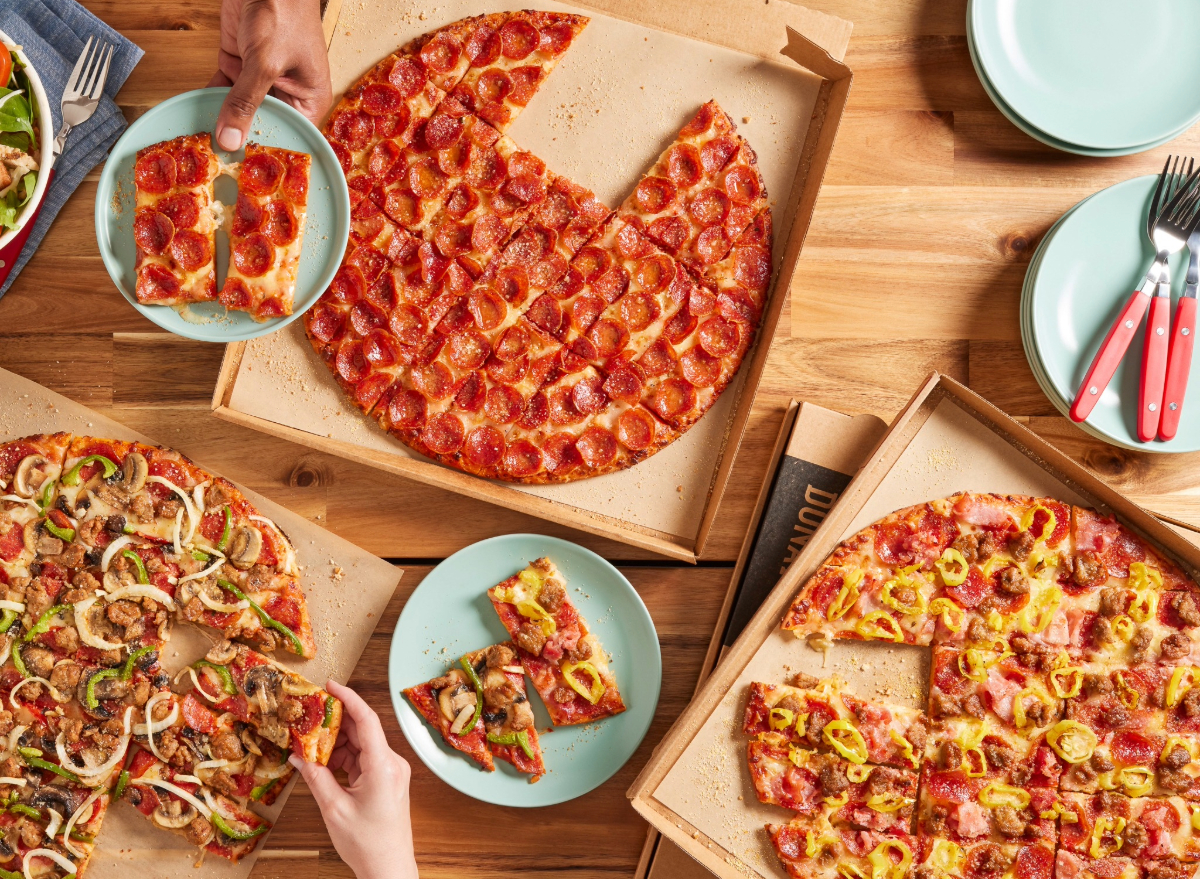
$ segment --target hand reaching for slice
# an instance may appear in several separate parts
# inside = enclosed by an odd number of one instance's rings
[[[415,879],[418,875],[412,839],[409,792],[410,768],[407,762],[390,748],[378,715],[354,690],[329,681],[327,689],[344,703],[344,711],[340,736],[327,767],[305,762],[294,753],[290,760],[303,776],[319,806],[334,845],[342,859],[360,879]],[[349,783],[343,787],[332,773],[337,769],[345,770]]]

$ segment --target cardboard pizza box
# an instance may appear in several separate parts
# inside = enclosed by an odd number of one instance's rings
[[[660,744],[628,792],[634,807],[669,842],[721,879],[785,877],[763,829],[764,823],[786,821],[786,811],[758,803],[745,764],[745,739],[740,730],[747,686],[753,680],[782,681],[799,670],[822,677],[837,675],[863,698],[925,708],[930,649],[877,642],[835,641],[826,656],[779,627],[782,617],[799,589],[841,540],[897,509],[966,490],[1047,496],[1109,512],[1171,556],[1191,576],[1200,577],[1200,550],[1195,533],[1161,520],[1127,499],[1031,431],[953,379],[934,373],[917,391],[745,627]],[[672,851],[666,864],[684,863]]]
[[[775,235],[773,282],[756,342],[735,379],[712,409],[679,440],[643,463],[622,472],[560,485],[522,486],[481,479],[427,460],[383,432],[351,404],[309,346],[301,321],[261,339],[228,345],[212,400],[216,416],[364,464],[679,559],[693,562],[702,551],[727,484],[790,286],[851,83],[851,70],[842,62],[851,26],[848,22],[781,0],[660,0],[651,4],[590,0],[570,5],[544,0],[532,7],[586,13],[592,20],[509,132],[513,140],[545,160],[550,168],[592,189],[608,206],[616,206],[702,103],[716,97],[756,151],[772,200]],[[448,0],[431,10],[414,0],[363,0],[343,9],[330,48],[335,90],[344,90],[377,61],[413,37],[468,15],[517,6],[483,6],[476,0]]]

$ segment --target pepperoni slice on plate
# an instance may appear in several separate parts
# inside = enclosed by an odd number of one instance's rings
[[[209,176],[210,160],[197,146],[188,145],[174,152],[174,158],[176,166],[176,184],[185,187],[193,187],[206,182]]]
[[[639,182],[635,190],[635,201],[640,211],[649,214],[658,214],[666,210],[675,200],[677,191],[675,184],[669,179],[658,177],[647,177]]]
[[[254,233],[237,245],[232,254],[233,261],[239,272],[246,277],[261,277],[272,267],[274,251],[270,241],[261,233]]]
[[[520,440],[515,443],[509,445],[504,455],[501,467],[502,471],[512,478],[524,478],[534,475],[542,468],[542,454],[529,440]]]
[[[427,405],[425,397],[415,391],[402,388],[393,394],[387,405],[387,414],[391,429],[406,430],[417,430],[423,427],[426,421]]]
[[[266,153],[256,153],[244,159],[239,180],[239,189],[251,194],[264,197],[273,194],[278,188],[286,173],[286,168],[279,158]]]
[[[298,232],[298,225],[293,211],[290,205],[283,201],[276,200],[269,203],[265,211],[265,220],[263,226],[263,233],[270,242],[279,247],[285,247],[297,238]]]
[[[171,254],[177,263],[188,272],[195,272],[210,262],[213,256],[211,243],[204,236],[192,229],[186,229],[176,232],[170,243]]]
[[[157,210],[168,217],[171,221],[175,229],[190,228],[195,226],[199,218],[199,210],[196,197],[193,193],[185,192],[168,197],[157,205]]]
[[[684,143],[673,146],[668,153],[668,174],[670,178],[678,187],[687,188],[696,184],[700,179],[703,171],[700,154],[694,145]]]
[[[353,153],[366,147],[374,133],[375,125],[373,117],[357,110],[350,109],[343,111],[337,115],[333,121],[330,129],[333,138],[340,142]],[[263,158],[274,158],[269,155]],[[245,170],[243,166],[243,175]]]
[[[647,234],[653,241],[674,254],[687,242],[690,232],[687,222],[678,217],[666,216],[655,219],[647,228]]]
[[[476,427],[466,438],[463,445],[463,456],[467,463],[477,469],[488,469],[495,468],[502,459],[505,449],[505,442],[503,434],[495,427],[490,425]]]
[[[430,400],[439,401],[449,398],[453,390],[454,381],[450,370],[442,363],[436,361],[424,367],[414,368],[411,373],[411,379],[415,388]]]
[[[483,365],[490,351],[489,341],[477,330],[469,329],[454,334],[447,341],[448,356],[452,363],[461,369],[468,370],[477,369]]]
[[[622,351],[629,341],[629,332],[620,322],[607,318],[601,318],[594,323],[588,333],[588,338],[596,348],[596,357],[606,359],[614,356]]]
[[[609,374],[603,385],[604,392],[612,399],[632,404],[637,403],[642,398],[644,384],[632,366],[615,370]]]
[[[508,98],[510,102],[522,107],[526,106],[536,92],[544,75],[542,68],[535,66],[523,66],[510,71],[509,78],[512,86]]]
[[[586,429],[576,442],[576,447],[582,459],[584,464],[594,469],[608,465],[615,459],[618,448],[617,438],[608,430],[595,424]]]
[[[524,406],[524,401],[520,394],[512,388],[505,385],[500,385],[488,388],[484,408],[484,412],[490,420],[503,424],[513,423],[520,415]]]
[[[584,462],[576,445],[575,438],[565,433],[558,433],[547,437],[542,443],[542,453],[547,471],[556,476],[562,476],[578,468]]]
[[[355,384],[364,379],[370,372],[371,368],[364,355],[361,340],[346,339],[339,347],[335,364],[339,375],[346,381]]]
[[[160,301],[173,298],[179,295],[180,289],[180,283],[178,279],[171,271],[160,265],[150,265],[141,269],[138,273],[135,293],[139,301],[146,302]]]
[[[134,223],[134,231],[135,241],[139,249],[149,254],[160,255],[166,251],[175,233],[175,226],[167,215],[152,208],[144,208],[136,212]]]
[[[730,208],[730,199],[726,194],[715,188],[710,187],[703,190],[690,201],[687,207],[689,215],[701,226],[714,226],[724,222]]]
[[[650,407],[661,417],[669,421],[675,420],[693,409],[696,402],[695,390],[691,384],[681,379],[672,378],[664,380],[656,390],[650,400]]]
[[[252,297],[249,289],[243,280],[236,278],[227,278],[219,295],[219,301],[228,309],[246,310],[250,308]]]
[[[155,150],[138,158],[135,167],[135,178],[137,187],[145,192],[157,195],[164,194],[175,186],[177,175],[177,168],[174,158],[163,150]]]
[[[635,452],[645,450],[654,442],[657,431],[657,424],[649,413],[636,409],[631,409],[621,414],[618,420],[618,440],[627,448]]]
[[[705,229],[697,237],[694,247],[696,254],[703,264],[712,264],[723,258],[729,252],[730,244],[723,228],[719,226],[713,226]]]
[[[462,53],[462,47],[458,39],[444,32],[439,32],[421,48],[419,55],[422,63],[428,68],[437,73],[448,73],[457,65]],[[403,90],[401,83],[396,82],[397,70],[406,59],[401,59],[393,68],[391,79],[393,83]],[[417,88],[424,84],[425,77],[422,71],[420,75],[420,83]],[[402,77],[411,78],[413,73],[406,71],[401,74]],[[414,69],[418,66],[414,62],[409,62]],[[408,97],[415,95],[417,91],[413,91]]]
[[[392,114],[402,105],[405,99],[396,87],[387,83],[371,83],[363,89],[360,100],[363,110],[368,114],[374,116],[382,116]]]
[[[680,359],[681,372],[688,382],[697,387],[705,388],[714,386],[719,378],[721,369],[721,361],[700,347],[692,347],[683,353]]]
[[[436,454],[448,455],[457,451],[462,445],[464,438],[464,427],[460,418],[452,413],[439,413],[428,420],[421,434],[421,439],[427,447]]]
[[[737,324],[733,322],[715,315],[700,326],[698,336],[700,346],[711,355],[722,357],[732,353],[737,349],[740,338],[740,333]]]
[[[603,410],[609,403],[608,397],[603,390],[603,378],[598,375],[588,375],[577,382],[571,390],[571,400],[576,410],[585,415],[594,415]]]
[[[315,338],[326,344],[339,337],[344,326],[344,317],[335,309],[324,303],[320,303],[309,312],[306,320],[309,333]]]
[[[723,169],[736,152],[738,148],[738,142],[731,136],[722,136],[709,141],[702,146],[700,152],[702,165],[706,173],[712,175]]]

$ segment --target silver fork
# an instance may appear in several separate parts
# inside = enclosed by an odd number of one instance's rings
[[[100,101],[106,81],[114,48],[111,44],[97,41],[93,48],[93,38],[89,37],[68,81],[61,103],[63,122],[55,138],[52,154],[55,160],[62,154],[67,136],[71,130],[87,121],[94,113]]]
[[[1170,338],[1166,377],[1158,436],[1163,441],[1171,440],[1177,435],[1190,373],[1197,316],[1197,294],[1200,287],[1200,223],[1188,236],[1189,259],[1184,292],[1177,304]]]
[[[1174,167],[1169,157],[1153,196],[1146,231],[1154,246],[1156,256],[1139,287],[1130,297],[1099,348],[1068,412],[1075,422],[1083,422],[1091,413],[1124,356],[1148,307],[1152,306],[1158,292],[1164,292],[1167,298],[1163,302],[1169,311],[1170,276],[1167,261],[1171,254],[1181,249],[1190,233],[1196,211],[1198,194],[1196,185],[1200,172],[1186,173],[1181,160],[1176,159]],[[1139,404],[1139,431],[1148,426],[1145,422],[1149,416],[1153,417],[1152,439],[1157,431],[1159,410],[1162,397],[1162,380],[1159,376],[1157,396]],[[1146,361],[1144,356],[1141,388],[1145,391]],[[1161,373],[1165,374],[1165,347]]]

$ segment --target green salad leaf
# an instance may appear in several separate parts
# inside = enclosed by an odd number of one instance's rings
[[[20,184],[0,199],[0,230],[16,228],[16,220],[21,208],[29,202],[33,195],[37,180],[37,172],[29,172],[24,177]]]
[[[23,90],[6,88],[0,88],[0,131],[25,133],[29,138],[31,143],[35,136],[31,106],[26,93],[22,94]]]
[[[39,151],[36,105],[28,75],[15,52],[12,57],[12,72],[7,84],[0,88],[0,146],[14,148],[37,159]],[[0,199],[0,233],[16,227],[18,215],[33,197],[38,177],[38,171],[27,171]],[[20,164],[15,171],[20,174]]]

